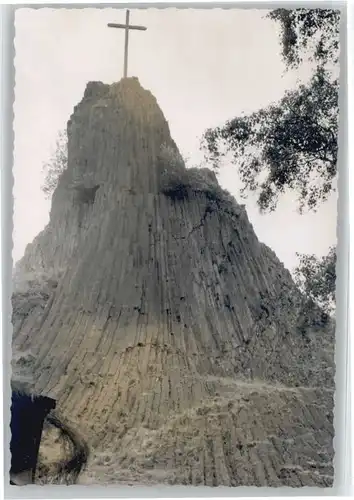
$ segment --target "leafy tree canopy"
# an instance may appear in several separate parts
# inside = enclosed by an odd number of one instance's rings
[[[305,208],[315,210],[321,202],[325,201],[334,188],[334,180],[337,171],[338,95],[338,79],[332,77],[327,66],[338,62],[339,46],[339,11],[319,9],[298,9],[294,10],[278,9],[267,15],[280,24],[283,57],[288,68],[295,67],[303,61],[307,52],[318,65],[308,84],[302,84],[295,90],[287,91],[280,101],[247,116],[236,117],[220,127],[206,130],[202,140],[202,145],[207,161],[211,161],[214,167],[218,168],[224,155],[231,153],[233,163],[237,166],[243,186],[242,193],[256,192],[258,196],[258,205],[262,211],[271,211],[275,209],[280,195],[289,189],[297,193],[300,212]]]
[[[300,8],[295,10],[281,9],[277,9],[270,12],[267,17],[279,23],[281,34],[282,56],[288,68],[294,68],[300,65],[304,60],[306,53],[312,61],[321,66],[331,63],[336,65],[339,61],[339,36],[340,14],[340,10],[316,9],[308,9]]]
[[[300,213],[304,208],[314,210],[327,199],[331,191],[335,189],[334,182],[337,173],[338,95],[339,82],[333,71],[339,62],[339,43],[340,11],[321,9],[275,9],[266,16],[275,21],[280,28],[282,56],[287,69],[295,69],[307,59],[315,65],[313,76],[307,84],[302,84],[295,90],[287,91],[281,100],[247,116],[236,117],[220,127],[207,130],[202,138],[202,145],[207,161],[211,161],[215,168],[219,167],[226,153],[238,168],[240,178],[243,184],[242,195],[254,191],[258,196],[258,204],[262,212],[275,210],[280,196],[288,189],[297,193]],[[319,258],[314,255],[297,254],[301,262],[295,271],[295,281],[307,299],[317,303],[328,313],[333,311],[335,304],[336,272],[336,250],[334,245],[325,257]]]
[[[325,70],[319,69],[314,75],[308,85],[302,85],[295,90],[286,92],[283,98],[278,102],[247,116],[234,118],[221,127],[207,130],[204,135],[202,145],[210,162],[217,168],[225,154],[231,153],[234,164],[238,167],[239,175],[243,185],[242,193],[253,192],[258,193],[258,205],[262,211],[271,211],[275,209],[280,195],[288,188],[298,192],[300,212],[305,207],[315,209],[319,204],[327,199],[333,188],[333,182],[337,169],[338,94],[337,83],[331,83]]]
[[[295,281],[305,296],[320,305],[323,310],[329,314],[334,311],[335,305],[336,277],[336,247],[332,246],[327,256],[319,258],[314,255],[297,254],[299,258],[300,262],[299,266],[295,269]]]

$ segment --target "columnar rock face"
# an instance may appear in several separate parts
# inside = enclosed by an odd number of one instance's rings
[[[221,191],[214,174],[204,170],[205,183],[190,183],[184,190],[164,188],[175,160],[177,175],[189,176],[181,161],[167,123],[153,95],[141,87],[137,79],[131,77],[111,86],[100,83],[88,83],[85,94],[68,122],[68,167],[61,177],[52,200],[50,223],[27,248],[15,271],[15,292],[13,297],[14,349],[19,360],[26,351],[33,356],[30,368],[19,364],[16,369],[30,370],[34,380],[34,390],[56,398],[63,413],[79,426],[92,448],[92,458],[83,481],[223,485],[295,486],[332,485],[333,429],[334,325],[319,321],[320,313],[304,318],[301,297],[288,272],[269,248],[259,242],[242,206]]]

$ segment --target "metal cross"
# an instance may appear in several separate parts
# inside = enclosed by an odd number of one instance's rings
[[[129,25],[129,15],[130,13],[128,9],[126,12],[126,24],[124,24],[108,23],[108,27],[118,28],[122,28],[125,29],[125,39],[124,60],[124,78],[128,77],[127,76],[128,54],[128,40],[129,30],[140,30],[144,31],[148,29],[145,26]]]

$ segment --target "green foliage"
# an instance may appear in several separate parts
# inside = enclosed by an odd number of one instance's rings
[[[300,289],[308,299],[318,304],[323,310],[329,314],[335,309],[336,274],[336,247],[332,246],[327,256],[319,258],[314,255],[297,254],[300,260],[300,264],[295,271],[295,281]]]
[[[280,25],[282,56],[287,69],[295,69],[308,59],[316,66],[310,81],[291,91],[287,91],[281,100],[247,116],[236,117],[222,126],[207,130],[203,137],[201,146],[207,161],[212,163],[214,168],[219,168],[226,155],[236,165],[242,185],[242,196],[252,192],[256,194],[259,207],[263,212],[276,210],[280,196],[287,190],[297,193],[300,214],[305,209],[314,210],[327,199],[335,187],[335,179],[337,172],[338,136],[338,95],[339,83],[333,72],[339,61],[339,43],[340,11],[321,9],[275,9],[266,16]],[[333,311],[335,299],[335,272],[336,252],[333,246],[328,255],[319,260],[313,255],[300,255],[300,264],[295,273],[296,281],[305,295],[306,307],[312,308],[311,304],[317,303],[328,312]]]
[[[275,209],[280,195],[288,188],[297,192],[300,212],[306,205],[308,209],[315,209],[319,203],[325,201],[333,189],[333,181],[337,172],[338,90],[338,82],[330,82],[328,75],[323,69],[319,69],[314,75],[308,85],[301,85],[298,89],[286,92],[284,96],[279,102],[245,117],[237,117],[228,122],[222,127],[207,130],[203,138],[202,146],[209,160],[216,169],[225,155],[232,153],[232,161],[238,168],[239,175],[243,185],[242,194],[255,191],[258,195],[258,205],[262,211],[271,211]]]
[[[160,185],[160,191],[167,196],[174,199],[179,200],[187,198],[193,193],[203,193],[209,201],[219,202],[224,204],[224,209],[234,212],[239,212],[239,207],[234,198],[225,190],[221,188],[213,171],[207,168],[198,167],[186,168],[185,165],[186,161],[175,148],[162,145],[159,157],[161,170]]]
[[[181,200],[187,198],[188,196],[190,185],[187,174],[185,172],[181,173],[172,172],[168,175],[164,173],[161,184],[161,192],[167,196],[173,199],[177,200]]]
[[[63,172],[67,167],[68,156],[68,152],[67,148],[68,140],[66,130],[59,132],[55,150],[49,161],[43,165],[43,171],[45,174],[45,179],[42,188],[46,198],[50,198],[57,186],[59,178]]]
[[[180,199],[186,198],[191,191],[207,191],[217,183],[215,173],[208,169],[186,168],[187,160],[183,158],[177,149],[164,143],[161,147],[159,157],[161,172],[160,189],[164,194],[173,198]]]
[[[282,53],[283,58],[288,68],[293,68],[299,66],[304,60],[304,56],[308,55],[310,60],[321,66],[331,63],[336,65],[339,61],[339,42],[340,10],[316,9],[308,9],[300,8],[295,10],[281,9],[273,10],[267,17],[279,23],[281,35]]]
[[[227,195],[227,192],[220,187],[216,180],[215,175],[211,170],[198,168],[189,168],[179,171],[167,171],[162,175],[161,192],[170,197],[176,199],[180,199],[187,198],[190,193],[204,193],[209,200],[220,201]]]
[[[282,54],[288,68],[294,68],[304,61],[306,56],[316,62],[317,67],[309,83],[300,85],[296,90],[288,91],[280,101],[247,116],[237,117],[229,121],[223,126],[207,130],[203,137],[201,146],[207,160],[212,163],[214,168],[218,168],[225,155],[231,155],[232,161],[237,167],[243,188],[241,193],[244,197],[248,192],[255,192],[258,197],[258,204],[261,211],[272,211],[276,209],[279,198],[287,189],[297,193],[299,210],[316,210],[319,204],[327,200],[330,194],[335,188],[335,179],[337,171],[338,97],[338,79],[332,77],[328,67],[337,64],[339,59],[339,31],[340,11],[320,9],[276,9],[266,16],[279,23],[282,39]]]

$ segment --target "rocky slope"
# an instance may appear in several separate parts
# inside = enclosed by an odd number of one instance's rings
[[[53,197],[49,224],[31,243],[15,269],[13,302],[14,348],[17,358],[30,351],[32,363],[13,362],[15,371],[21,369],[33,378],[34,390],[57,398],[62,412],[79,427],[94,451],[84,482],[110,482],[227,485],[299,486],[304,485],[330,486],[333,478],[333,423],[334,327],[316,311],[303,317],[303,302],[288,272],[270,249],[258,241],[244,208],[220,188],[212,171],[186,170],[155,98],[132,77],[111,85],[88,83],[85,94],[68,122],[68,167],[61,177]]]

